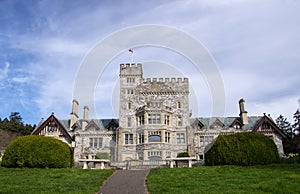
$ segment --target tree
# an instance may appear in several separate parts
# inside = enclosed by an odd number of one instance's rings
[[[300,132],[299,128],[300,124],[300,113],[298,108],[297,110],[294,114],[293,116],[294,120],[294,124],[292,125],[293,129],[293,135],[294,137],[295,133],[299,133]]]
[[[22,123],[23,125],[23,119],[20,114],[19,112],[11,112],[10,116],[9,117],[10,121],[14,121],[18,123]]]
[[[4,130],[9,131],[16,133],[18,133],[24,135],[30,135],[33,130],[35,126],[33,126],[29,124],[25,124],[23,123],[23,119],[19,112],[11,112],[9,119],[5,118],[0,120],[0,128]]]
[[[292,138],[293,134],[293,129],[291,125],[284,116],[280,115],[276,120],[276,123],[279,128],[289,137],[287,138]]]

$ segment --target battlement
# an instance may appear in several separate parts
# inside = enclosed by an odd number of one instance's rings
[[[164,83],[176,83],[180,84],[185,83],[189,83],[189,82],[188,78],[144,78],[143,81],[145,83],[163,82]]]
[[[125,64],[120,64],[120,76],[123,75],[127,76],[128,75],[142,75],[142,64],[140,63],[127,63]]]
[[[142,68],[142,64],[140,63],[135,64],[137,63],[127,63],[125,64],[120,64],[120,68],[130,68],[131,67],[132,68],[137,67],[138,68]]]

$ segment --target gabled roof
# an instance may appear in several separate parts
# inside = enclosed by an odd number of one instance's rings
[[[40,133],[45,127],[49,125],[49,123],[53,123],[54,122],[58,127],[69,142],[73,141],[72,140],[72,138],[68,132],[68,131],[62,123],[63,122],[61,122],[55,117],[53,113],[52,113],[50,117],[48,117],[48,119],[44,121],[42,120],[39,124],[34,130],[31,134],[34,135],[36,135]]]
[[[241,122],[240,118],[235,118],[237,119],[234,119],[230,126],[231,127],[235,127],[233,126],[238,125],[242,127],[243,125],[242,120]]]
[[[218,119],[214,119],[216,120],[210,125],[210,128],[219,127],[225,127],[225,124],[221,121],[219,120],[221,119],[216,118]]]
[[[253,130],[253,132],[259,132],[259,130],[263,125],[268,124],[274,131],[276,133],[280,135],[285,138],[286,136],[286,134],[280,129],[279,128],[269,116],[264,115],[259,121]]]

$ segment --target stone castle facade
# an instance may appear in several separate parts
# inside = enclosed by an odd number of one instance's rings
[[[105,158],[112,162],[118,162],[130,160],[148,161],[151,160],[166,160],[172,158],[176,158],[179,153],[186,152],[191,156],[199,160],[203,159],[204,154],[208,145],[220,134],[230,134],[247,131],[262,133],[272,138],[277,146],[279,154],[283,155],[282,140],[285,135],[276,125],[270,117],[266,115],[249,117],[245,108],[245,102],[242,98],[239,102],[240,112],[238,117],[206,118],[191,118],[189,102],[189,82],[188,78],[144,78],[143,73],[142,64],[120,64],[120,98],[119,119],[88,119],[88,107],[84,106],[83,118],[79,119],[78,113],[79,101],[73,100],[70,119],[66,120],[60,120],[53,114],[45,120],[42,120],[32,134],[50,136],[58,138],[67,143],[74,148],[74,153],[75,161],[78,162],[82,159],[87,159],[91,160],[99,158]]]

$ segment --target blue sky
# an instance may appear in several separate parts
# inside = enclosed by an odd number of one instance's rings
[[[138,25],[151,24],[170,26],[189,34],[198,40],[209,52],[218,66],[224,84],[226,99],[226,116],[237,116],[239,112],[237,103],[240,98],[244,98],[249,115],[261,115],[265,112],[275,118],[281,114],[291,119],[292,115],[299,106],[298,101],[300,97],[299,85],[300,81],[300,27],[299,23],[300,15],[300,2],[292,0],[248,0],[227,0],[223,1],[209,0],[163,1],[78,1],[42,0],[38,1],[0,0],[0,114],[1,118],[8,117],[11,112],[17,111],[21,113],[25,122],[34,124],[39,122],[42,117],[46,118],[53,112],[61,119],[69,118],[73,96],[74,82],[82,62],[91,50],[104,39],[111,34],[122,29]],[[148,46],[134,48],[134,61],[144,63],[144,77],[159,77],[188,76],[191,81],[191,90],[194,97],[191,101],[194,116],[211,116],[211,109],[212,103],[210,91],[201,74],[194,74],[192,65],[183,57],[167,49]],[[117,117],[116,99],[118,86],[119,63],[131,61],[131,56],[125,51],[113,59],[107,66],[105,72],[101,75],[95,88],[95,105],[97,112],[90,117],[106,118]],[[159,64],[167,71],[161,71]],[[148,61],[158,61],[156,65]],[[79,102],[81,109],[85,105]]]

